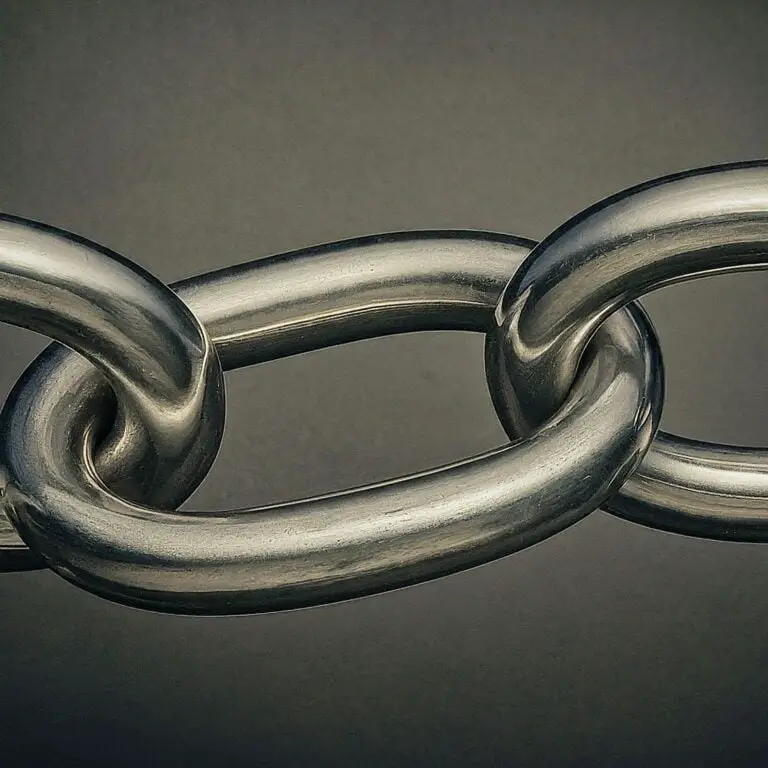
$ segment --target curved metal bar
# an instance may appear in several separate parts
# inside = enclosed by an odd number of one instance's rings
[[[496,410],[509,435],[523,434],[551,415],[564,400],[577,373],[580,358],[596,330],[615,311],[648,291],[701,276],[767,268],[768,264],[768,162],[761,161],[700,169],[659,179],[622,192],[580,213],[539,244],[507,286],[497,308],[495,329],[487,336],[486,367]],[[695,535],[736,540],[768,540],[768,452],[687,441],[662,433],[641,466],[607,507],[617,514],[658,527]]]
[[[619,493],[604,503],[602,508],[623,518],[662,530],[722,540],[764,542],[768,539],[768,504],[767,499],[768,451],[764,450],[718,445],[659,433],[640,470],[626,482]]]
[[[184,484],[199,483],[210,468],[222,438],[225,412],[222,368],[202,326],[178,297],[157,279],[123,257],[75,235],[39,223],[8,215],[0,215],[0,320],[49,336],[73,350],[66,355],[88,369],[105,392],[100,404],[103,415],[102,428],[106,436],[96,455],[96,466],[104,481],[138,503],[150,497],[157,503],[174,505],[180,476]],[[10,537],[6,522],[0,522],[0,540]],[[62,390],[64,400],[78,395]]]
[[[662,367],[653,332],[641,311],[633,307],[612,318],[597,334],[567,404],[537,434],[518,443],[439,469],[355,490],[252,510],[183,514],[153,510],[123,501],[101,484],[89,460],[100,396],[55,349],[44,352],[19,381],[0,417],[0,427],[7,436],[3,453],[2,505],[27,543],[59,574],[82,587],[113,600],[150,609],[184,613],[240,613],[282,609],[328,602],[411,584],[467,568],[524,548],[570,525],[594,509],[618,487],[639,462],[657,429],[662,392]],[[485,327],[500,287],[529,251],[519,240],[475,233],[434,233],[418,236],[404,234],[343,244],[243,266],[181,285],[182,296],[209,325],[228,367],[255,361],[259,339],[271,340],[274,355],[379,333],[435,327]],[[63,406],[62,391],[77,392],[78,407]],[[321,328],[308,341],[298,329],[310,323]],[[433,307],[432,319],[424,321],[423,307]],[[41,436],[39,425],[44,418],[49,426]]]

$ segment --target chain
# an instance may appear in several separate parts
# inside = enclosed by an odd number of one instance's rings
[[[768,541],[768,451],[696,442],[658,432],[663,400],[663,359],[653,327],[635,299],[650,290],[694,277],[768,267],[768,162],[752,162],[687,171],[626,190],[578,214],[539,244],[507,235],[469,231],[404,232],[343,241],[274,256],[199,276],[168,287],[125,258],[70,233],[15,217],[0,215],[0,319],[49,336],[55,341],[24,371],[0,413],[0,571],[47,567],[81,588],[121,603],[165,612],[215,614],[250,613],[326,603],[425,581],[511,554],[562,531],[599,507],[636,522],[685,534],[744,541]],[[353,490],[259,508],[206,513],[177,510],[205,478],[220,447],[225,413],[223,371],[324,347],[388,334],[439,329],[469,330],[486,333],[486,375],[495,410],[511,441],[507,446],[437,469]]]

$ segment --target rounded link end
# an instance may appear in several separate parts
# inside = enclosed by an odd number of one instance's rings
[[[605,319],[622,306],[652,290],[701,276],[767,268],[768,258],[768,161],[763,160],[685,171],[641,184],[604,199],[574,216],[538,244],[505,289],[497,305],[493,347],[503,348],[515,394],[522,419],[519,429],[533,429],[559,407],[573,382],[580,358],[590,338]]]
[[[103,450],[97,461],[100,470],[130,499],[171,506],[176,504],[178,477],[184,474],[202,481],[223,436],[224,412],[223,372],[212,344],[200,322],[172,290],[127,258],[74,234],[38,222],[0,213],[0,319],[50,337],[69,348],[72,359],[81,356],[89,361],[92,375],[105,377],[116,396],[118,417],[104,434]]]

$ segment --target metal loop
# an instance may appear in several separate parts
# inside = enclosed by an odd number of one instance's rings
[[[103,481],[133,501],[175,505],[180,477],[185,485],[201,482],[215,457],[223,433],[224,413],[223,373],[212,345],[199,322],[171,290],[138,266],[109,250],[71,234],[39,223],[8,215],[0,215],[0,320],[52,337],[76,352],[65,350],[62,356],[88,375],[90,385],[99,391],[100,429],[96,466]],[[3,566],[24,567],[31,559],[6,521],[0,521]],[[62,407],[77,408],[79,393],[61,388]]]
[[[582,354],[595,331],[616,310],[649,291],[700,276],[760,269],[768,267],[768,163],[761,161],[700,169],[659,179],[622,192],[577,215],[537,246],[505,290],[496,313],[497,328],[487,336],[486,365],[496,410],[509,435],[525,433],[557,410],[574,380]],[[733,540],[768,540],[768,455],[766,451],[695,442],[661,433],[639,469],[606,505],[610,512],[660,528],[696,535]]]
[[[89,446],[94,428],[93,391],[83,386],[57,349],[45,351],[19,381],[0,416],[4,473],[2,505],[28,544],[60,575],[86,589],[119,602],[152,609],[184,613],[239,613],[281,609],[328,602],[415,583],[476,565],[526,547],[570,525],[594,509],[619,486],[640,461],[659,424],[663,371],[655,337],[641,310],[632,307],[613,317],[596,335],[585,356],[581,372],[563,408],[537,434],[518,443],[443,468],[355,490],[258,509],[207,514],[158,512],[119,499],[100,482],[89,461]],[[395,235],[334,244],[225,270],[178,285],[179,294],[204,321],[228,368],[261,360],[265,349],[275,356],[384,333],[431,328],[488,329],[498,294],[533,244],[504,236],[454,232]],[[66,390],[79,402],[73,410],[61,397]]]

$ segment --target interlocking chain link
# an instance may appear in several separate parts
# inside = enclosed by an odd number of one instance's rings
[[[657,433],[663,398],[662,354],[650,323],[634,299],[650,289],[699,275],[761,268],[768,264],[768,164],[758,162],[704,169],[657,180],[614,196],[576,216],[539,244],[500,234],[459,231],[398,233],[339,242],[263,259],[183,281],[168,289],[126,260],[81,238],[8,216],[0,220],[0,287],[2,318],[49,335],[57,341],[38,357],[15,385],[0,416],[0,569],[47,567],[78,586],[124,604],[176,613],[249,613],[325,603],[424,581],[510,554],[561,531],[600,506],[655,527],[717,538],[764,540],[768,537],[768,452],[697,443]],[[494,404],[511,444],[439,469],[349,491],[255,509],[202,513],[176,510],[200,484],[219,448],[224,411],[221,371],[322,347],[392,333],[434,329],[456,329],[486,332],[486,373]]]
[[[497,328],[487,337],[488,378],[500,420],[511,435],[525,431],[554,412],[568,393],[585,346],[599,325],[621,306],[651,290],[701,276],[759,269],[768,267],[768,166],[748,163],[679,174],[627,190],[582,212],[541,243],[511,280],[499,303]],[[685,440],[662,432],[638,471],[606,506],[618,514],[665,529],[723,539],[762,540],[768,536],[768,451],[729,447]]]
[[[80,379],[62,390],[61,408],[68,408],[73,391],[93,391],[95,398],[92,413],[100,416],[99,448],[94,460],[99,475],[116,491],[135,501],[177,506],[186,499],[179,486],[201,482],[211,466],[223,433],[225,411],[222,370],[208,337],[196,317],[172,291],[135,264],[95,244],[42,224],[0,215],[0,319],[56,339],[83,357],[57,345],[53,347],[67,364],[61,374],[78,372]],[[29,557],[5,526],[1,527],[8,542],[1,561],[22,566]]]

